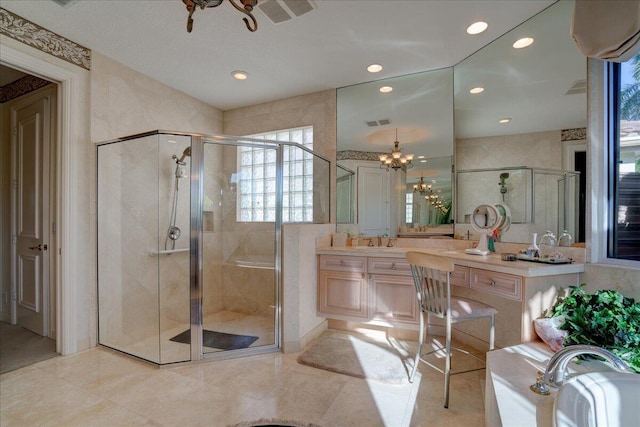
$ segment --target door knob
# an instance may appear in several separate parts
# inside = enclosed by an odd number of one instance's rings
[[[38,244],[40,245],[29,247],[28,248],[28,249],[33,250],[44,251],[42,250],[46,251],[48,248],[47,244]]]

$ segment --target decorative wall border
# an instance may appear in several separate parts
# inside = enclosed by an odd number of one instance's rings
[[[11,12],[3,8],[0,8],[0,33],[42,51],[90,71],[91,55],[91,50],[50,31]]]
[[[561,131],[561,141],[584,140],[588,139],[587,138],[586,128],[575,128],[571,129],[565,129]]]
[[[4,86],[0,87],[0,104],[19,97],[52,83],[51,82],[32,75],[28,75]]]
[[[342,151],[338,151],[336,154],[336,160],[354,160],[375,161],[379,161],[379,155],[383,154],[387,154],[389,153],[375,152],[370,152],[350,150],[346,150]]]

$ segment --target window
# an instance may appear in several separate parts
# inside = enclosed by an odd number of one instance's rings
[[[623,64],[610,64],[610,85],[612,97],[610,103],[613,112],[610,117],[609,150],[609,195],[610,205],[609,217],[611,221],[608,238],[608,257],[622,259],[640,261],[640,55]]]
[[[406,208],[405,223],[408,225],[412,225],[413,221],[413,191],[408,190],[406,194]]]
[[[244,222],[270,222],[275,221],[276,213],[276,150],[267,148],[238,147],[239,171],[238,220]],[[313,222],[313,155],[297,147],[283,146],[283,222]],[[295,142],[313,150],[313,126],[305,127],[259,134],[250,136],[250,138]]]

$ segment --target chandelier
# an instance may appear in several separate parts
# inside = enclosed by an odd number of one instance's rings
[[[422,195],[426,195],[432,193],[432,186],[431,184],[427,185],[422,175],[418,184],[414,184],[413,187],[414,192],[418,192]]]
[[[380,154],[379,159],[381,163],[380,168],[382,169],[386,168],[387,172],[391,168],[395,170],[401,169],[406,172],[406,170],[413,167],[412,162],[414,155],[412,154],[402,155],[402,149],[399,148],[399,142],[397,136],[397,127],[396,130],[396,136],[394,144],[394,148],[390,154]]]
[[[257,4],[259,0],[239,0],[242,6],[238,5],[235,0],[229,0],[233,7],[250,18],[252,23],[250,23],[246,16],[243,19],[248,30],[252,32],[256,31],[258,25],[256,20],[252,13],[253,9]],[[196,7],[200,7],[202,9],[219,6],[225,0],[182,0],[185,5],[189,13],[187,23],[187,31],[190,33],[193,27],[193,20],[192,15],[194,14]]]
[[[413,189],[414,193],[418,192],[423,195],[426,201],[432,206],[443,214],[447,213],[448,209],[440,195],[441,190],[434,191],[431,184],[427,184],[421,175],[420,181],[416,184],[413,185]]]

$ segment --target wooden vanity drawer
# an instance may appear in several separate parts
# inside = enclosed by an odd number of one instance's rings
[[[320,255],[320,270],[342,271],[351,272],[367,272],[367,257],[346,256],[324,255]]]
[[[522,278],[518,276],[478,269],[471,268],[471,275],[470,288],[478,290],[483,292],[490,293],[517,301],[522,301]]]
[[[368,264],[368,272],[371,274],[382,274],[393,275],[412,276],[410,265],[404,258],[376,258],[370,257]]]
[[[450,284],[463,287],[470,287],[469,282],[470,268],[465,266],[454,265],[454,271],[450,275]]]

